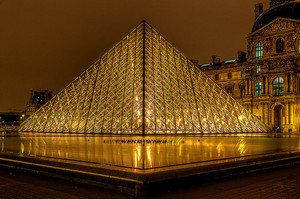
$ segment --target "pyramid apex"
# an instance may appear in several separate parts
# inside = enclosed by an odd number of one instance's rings
[[[146,20],[142,20],[141,24],[146,25],[144,24],[148,24]]]

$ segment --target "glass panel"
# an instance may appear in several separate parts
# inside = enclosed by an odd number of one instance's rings
[[[142,23],[106,53],[94,64],[51,100],[20,125],[19,131],[71,132],[76,133],[102,133],[125,134],[156,134],[209,133],[250,132],[258,131],[265,132],[268,128],[239,104],[219,86],[173,46],[147,23]],[[227,76],[232,78],[231,73]]]

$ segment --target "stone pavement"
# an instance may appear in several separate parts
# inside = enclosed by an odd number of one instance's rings
[[[242,176],[237,176],[208,183],[180,189],[178,190],[170,190],[169,193],[160,195],[160,196],[156,198],[175,198],[204,199],[270,199],[300,199],[300,165],[295,165],[291,167],[280,168],[249,174]]]
[[[199,197],[202,198],[211,199],[224,198],[228,199],[232,198],[259,198],[282,199],[299,199],[300,197],[300,176],[290,176],[292,177],[278,178],[275,180],[271,180],[262,182],[258,182],[254,184],[243,187],[238,188],[225,191],[214,194],[208,195],[204,197]]]
[[[42,198],[40,199],[49,198],[61,198],[78,199],[83,198],[69,194],[59,191],[34,185],[28,183],[20,182],[1,177],[0,178],[0,198],[11,198],[20,199],[33,198],[37,199]]]
[[[162,193],[157,193],[145,198],[162,198],[166,199],[170,198],[209,199],[217,199],[221,198],[232,199],[241,199],[245,198],[258,199],[265,199],[269,198],[276,199],[296,199],[300,198],[300,165],[296,165],[291,167],[279,168],[271,170],[239,176],[214,181],[203,184],[196,184],[192,186],[177,188],[172,188]],[[29,175],[21,173],[15,173],[9,170],[0,169],[0,199],[19,198],[41,198],[45,199],[50,198],[68,198],[72,199],[87,198],[131,198],[133,197],[117,191],[108,190],[101,188],[78,184],[55,179],[41,177],[34,175]]]
[[[13,172],[10,170],[0,169],[0,199],[59,199],[71,199],[94,198],[121,198],[127,198],[132,196],[125,195],[117,191],[106,190],[102,188],[83,185],[62,180],[49,178],[45,177],[41,177],[36,175],[29,175],[25,173]]]

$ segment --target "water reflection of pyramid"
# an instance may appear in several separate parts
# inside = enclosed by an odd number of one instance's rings
[[[88,69],[30,117],[20,125],[19,131],[60,132],[99,133],[119,133],[123,134],[130,133],[140,134],[171,133],[211,133],[250,132],[268,132],[267,126],[246,110],[214,82],[197,68],[197,67],[144,21],[128,35],[106,53]]]

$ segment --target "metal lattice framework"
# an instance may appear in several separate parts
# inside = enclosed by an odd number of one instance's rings
[[[143,22],[105,54],[89,68],[47,103],[21,124],[18,131],[57,132],[137,134],[200,133],[264,132],[268,131],[267,126],[244,108],[175,48],[150,26],[145,22]]]

